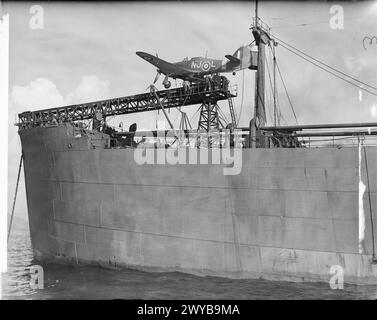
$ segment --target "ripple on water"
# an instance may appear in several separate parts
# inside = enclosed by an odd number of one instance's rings
[[[10,299],[150,299],[377,299],[377,286],[365,286],[345,285],[344,290],[331,290],[327,283],[300,283],[259,280],[237,280],[212,277],[200,277],[176,272],[168,273],[153,273],[131,270],[124,270],[116,271],[89,266],[74,266],[51,264],[44,264],[44,290],[31,289],[29,282],[30,278],[28,268],[34,264],[29,235],[25,233],[15,233],[11,236],[8,248],[8,272],[2,275],[3,299]]]

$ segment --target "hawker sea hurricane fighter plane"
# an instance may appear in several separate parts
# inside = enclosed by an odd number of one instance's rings
[[[178,78],[190,83],[195,83],[204,81],[204,76],[213,74],[231,72],[235,73],[237,71],[247,68],[255,69],[256,65],[256,52],[252,51],[249,46],[242,46],[232,55],[227,55],[225,56],[228,60],[224,62],[220,60],[201,57],[194,57],[190,59],[186,58],[181,62],[171,63],[159,58],[156,54],[156,56],[143,52],[136,52],[136,54],[156,67],[157,67],[157,73],[153,83],[154,85],[161,74],[165,75],[163,82],[164,88],[169,88],[171,84],[169,78],[177,79]]]

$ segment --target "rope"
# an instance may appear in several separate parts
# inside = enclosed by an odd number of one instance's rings
[[[9,227],[8,228],[8,234],[7,241],[9,241],[9,237],[10,235],[11,229],[14,213],[16,201],[17,194],[19,182],[21,169],[22,165],[23,157],[21,154],[19,166],[17,179],[15,193],[13,203],[12,210]]]
[[[239,116],[237,121],[236,126],[238,127],[241,117],[243,107],[244,95],[244,81],[245,73],[245,69],[243,69],[242,76],[242,89],[241,104]]]
[[[287,46],[297,51],[303,55],[325,66],[330,69],[343,75],[370,88],[376,90],[377,90],[377,87],[374,86],[357,79],[335,68],[334,68],[327,64],[309,55],[293,46],[280,39],[273,35],[270,35],[273,37],[279,41],[279,42],[283,43]]]
[[[292,50],[280,43],[280,46],[293,53],[299,57],[314,65],[321,69],[338,78],[358,88],[359,89],[364,91],[372,95],[377,96],[377,94],[371,91],[360,86],[353,82],[348,80],[341,76],[323,67],[308,59],[303,56]]]
[[[368,164],[367,159],[366,148],[364,145],[364,151],[366,170],[367,178],[368,190],[368,194],[370,209],[371,226],[372,240],[372,261],[373,263],[377,263],[377,259],[375,251],[375,245],[374,226],[374,222],[372,208],[371,197],[370,186],[369,177]]]
[[[153,94],[155,95],[156,99],[160,106],[169,124],[171,129],[174,129],[174,127],[167,114],[164,107],[163,106],[156,92],[153,89]]]
[[[177,108],[177,109],[180,113],[179,112],[173,121],[174,124],[175,122],[180,114],[181,114],[181,120],[182,122],[182,117],[184,112],[181,111],[182,108],[185,104],[189,96],[188,94],[187,94],[185,99],[182,105],[178,107]]]
[[[280,77],[287,96],[288,100],[289,103],[295,119],[296,123],[297,125],[298,123],[298,122],[296,114],[292,103],[290,98],[284,81],[278,64],[277,65],[277,60],[276,62],[276,66]]]
[[[199,111],[201,108],[201,106],[199,106],[197,110],[191,117],[189,121],[191,123],[194,117]]]
[[[222,120],[226,123],[230,123],[228,120],[228,119],[224,113],[221,109],[222,108],[218,107],[218,113],[220,120]]]
[[[271,78],[269,65],[267,59],[266,60],[266,65],[268,73],[268,75],[270,86],[271,91],[269,91],[269,98],[271,98],[271,100],[269,101],[273,102],[273,98],[274,94],[273,90],[273,86]],[[268,108],[268,111],[270,118],[272,124],[275,124],[275,122],[272,117],[271,114],[270,108]],[[269,103],[268,105],[270,105]]]

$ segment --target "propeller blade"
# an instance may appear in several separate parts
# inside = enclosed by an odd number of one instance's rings
[[[149,85],[145,90],[150,90],[148,91],[153,92],[157,91],[157,89],[153,84]]]
[[[159,78],[161,74],[158,70],[155,78],[153,82],[153,84],[155,84]]]

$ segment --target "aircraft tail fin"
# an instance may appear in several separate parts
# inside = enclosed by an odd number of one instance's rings
[[[225,55],[225,56],[228,60],[232,62],[237,63],[239,64],[241,61],[241,60],[234,56],[230,55]]]
[[[245,69],[250,67],[253,63],[252,62],[253,60],[252,53],[251,49],[249,45],[245,45],[240,47],[236,50],[232,56],[226,54],[226,58],[233,62],[238,62],[239,64],[238,66],[239,70]]]

